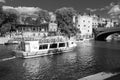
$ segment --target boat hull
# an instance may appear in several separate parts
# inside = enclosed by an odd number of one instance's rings
[[[74,47],[71,47],[67,48],[63,50],[57,49],[57,52],[55,48],[55,50],[48,50],[47,52],[47,50],[43,52],[38,51],[34,52],[29,52],[19,51],[15,50],[17,51],[13,51],[15,52],[15,56],[21,58],[32,58],[36,57],[45,56],[56,54],[58,54],[70,52],[74,50],[76,48]],[[32,55],[26,55],[28,54],[34,54]]]

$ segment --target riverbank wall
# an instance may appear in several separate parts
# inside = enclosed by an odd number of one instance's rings
[[[8,37],[0,37],[0,44],[4,44],[5,43],[9,40],[11,39]]]

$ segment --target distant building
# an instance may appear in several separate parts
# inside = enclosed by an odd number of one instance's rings
[[[105,27],[107,28],[112,27],[117,27],[118,23],[118,21],[111,19],[106,19],[107,23]]]
[[[49,23],[49,30],[47,31],[52,32],[57,32],[57,24],[55,23]]]
[[[111,19],[106,19],[107,24],[105,26],[106,28],[113,27],[114,27],[114,24]]]
[[[58,28],[58,26],[56,22],[56,14],[52,13],[54,12],[49,12],[50,17],[49,28],[49,35],[53,35],[53,36],[57,34]]]
[[[17,31],[20,32],[39,32],[43,30],[43,31],[47,32],[49,27],[48,26],[49,24],[47,22],[46,24],[36,25],[30,25],[16,24],[15,26]]]
[[[117,22],[111,19],[107,18],[99,18],[98,24],[100,25],[97,27],[102,27],[106,28],[115,27],[117,24]]]
[[[99,17],[98,22],[98,27],[105,27],[105,26],[107,23],[106,19],[104,18]]]
[[[14,35],[16,34],[16,36],[20,35],[18,36],[29,37],[36,37],[40,36],[38,37],[48,36],[49,25],[47,22],[46,24],[36,25],[38,26],[34,25],[30,25],[16,24],[14,25],[16,29],[16,33],[11,33]]]
[[[92,25],[93,28],[98,28],[98,19],[99,17],[95,15],[92,15],[92,20],[93,18]]]
[[[50,18],[50,22],[52,23],[56,23],[56,14],[52,13],[54,12],[49,12]]]
[[[19,24],[24,24],[29,25],[33,23],[34,20],[35,22],[38,17],[38,15],[34,14],[30,15],[26,14],[22,14],[20,15],[18,21],[19,19]]]
[[[92,33],[93,21],[92,17],[89,15],[83,14],[85,15],[78,15],[77,18],[77,25],[76,25],[79,30],[80,28],[81,33],[80,34],[82,39],[92,38],[90,37],[92,37]]]

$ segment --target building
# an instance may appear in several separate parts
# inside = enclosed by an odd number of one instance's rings
[[[106,23],[107,25],[107,20],[104,18],[99,17],[98,22],[98,28],[103,27],[101,28],[105,27]]]
[[[107,18],[99,18],[99,22],[98,20],[99,26],[97,27],[102,27],[106,28],[115,27],[117,22],[111,19]]]
[[[92,23],[92,27],[94,28],[98,28],[98,19],[99,17],[94,14],[95,15],[92,15],[93,20]]]
[[[57,31],[58,29],[57,29],[57,24],[56,23],[52,23],[50,22],[50,23],[41,24],[41,25],[24,25],[24,24],[15,24],[13,26],[15,26],[16,29],[16,33],[12,33],[14,36],[15,34],[17,35],[17,34],[19,35],[20,33],[22,36],[25,36],[25,37],[38,37],[39,36],[40,37],[40,36],[43,37],[43,36],[48,36],[48,33],[50,35],[50,34],[53,34],[53,33],[56,34]],[[22,33],[22,34],[21,33]]]
[[[48,25],[49,25],[47,22],[46,24],[36,25],[31,25],[17,24],[15,25],[17,32],[38,32],[43,31],[47,32],[49,27]]]
[[[113,27],[114,25],[111,19],[106,19],[107,23],[105,26],[107,28]]]
[[[57,32],[57,24],[55,23],[49,23],[49,30],[47,31],[52,32]]]
[[[50,17],[49,28],[49,32],[57,32],[57,27],[56,18],[56,14],[52,13],[54,12],[49,12]]]
[[[53,36],[57,34],[58,28],[58,26],[56,22],[56,14],[52,13],[54,12],[49,12],[50,17],[49,28],[49,35],[53,35]]]
[[[36,25],[30,25],[18,24],[12,25],[15,26],[16,30],[16,32],[11,34],[13,35],[13,37],[17,36],[28,37],[41,37],[48,36],[49,25],[47,22],[46,24]]]
[[[50,22],[52,23],[56,23],[56,14],[52,13],[54,12],[49,12],[50,18]]]
[[[89,15],[83,14],[85,15],[78,15],[77,18],[77,24],[76,25],[79,30],[80,28],[81,33],[80,34],[80,39],[88,39],[92,37],[92,32],[93,28],[92,30],[93,24],[93,18]]]

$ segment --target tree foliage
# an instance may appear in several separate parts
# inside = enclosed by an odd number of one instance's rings
[[[32,25],[33,23],[32,17],[28,16],[30,17],[26,17],[24,23],[24,24],[28,25],[26,24]]]
[[[50,20],[50,16],[48,11],[46,10],[41,10],[38,12],[35,13],[38,14],[38,17],[36,22],[38,22],[43,23],[44,21],[49,22]],[[39,24],[40,23],[38,23],[38,24]]]
[[[1,6],[0,8],[0,32],[3,33],[8,32],[12,29],[15,29],[10,25],[17,23],[17,19],[18,19],[16,14],[15,13],[7,12],[3,11]]]
[[[0,27],[1,35],[3,35],[7,32],[10,32],[11,30],[11,24],[9,23],[5,23],[7,24],[3,24],[1,28]]]
[[[70,8],[62,7],[64,8],[57,9],[55,12],[58,25],[59,29],[61,29],[61,32],[65,33],[69,35],[71,34],[75,34],[77,30],[78,29],[74,26],[73,25],[73,16],[76,15],[76,10],[72,9],[74,8]]]
[[[36,11],[33,15],[29,15],[25,14],[29,17],[27,17],[23,20],[21,21],[24,21],[24,24],[35,25],[39,25],[45,22],[49,22],[50,20],[50,16],[48,11],[46,10],[41,10],[37,12]],[[37,19],[32,19],[35,18]],[[36,18],[36,16],[37,16],[37,17]]]

